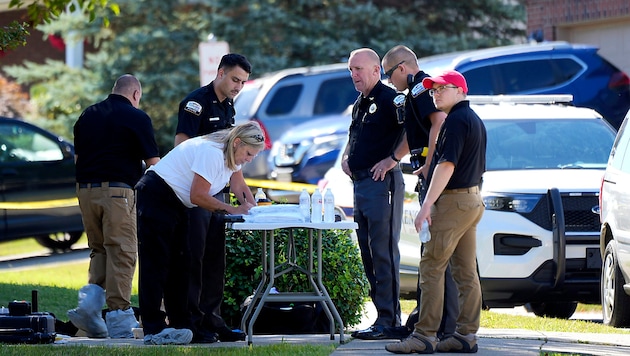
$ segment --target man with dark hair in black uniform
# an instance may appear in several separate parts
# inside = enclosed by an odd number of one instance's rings
[[[245,340],[245,334],[239,330],[231,330],[221,316],[220,309],[223,297],[226,265],[225,256],[226,242],[224,218],[223,213],[213,213],[202,208],[197,207],[190,210],[188,239],[189,243],[191,270],[188,302],[195,328],[193,342],[207,343],[216,341],[215,332],[221,341],[234,341]],[[231,53],[223,56],[219,64],[216,78],[209,84],[193,91],[180,103],[175,140],[175,146],[189,138],[207,134],[223,129],[233,127],[235,112],[233,100],[248,79],[252,68],[248,60],[243,55]],[[223,192],[214,196],[223,201]],[[253,196],[248,196],[247,201],[254,201]],[[235,175],[243,175],[240,169]]]
[[[406,46],[398,45],[389,50],[383,58],[382,63],[390,82],[400,91],[408,90],[405,105],[405,131],[406,140],[399,147],[392,159],[396,161],[401,157],[410,152],[412,153],[412,166],[419,177],[418,188],[420,205],[422,204],[427,187],[426,180],[433,155],[437,138],[440,128],[444,121],[446,114],[436,108],[428,91],[422,84],[422,80],[429,76],[419,68],[415,53]],[[451,275],[451,268],[447,266],[445,278],[445,299],[443,316],[441,325],[437,335],[440,339],[451,336],[455,331],[458,310],[457,289]],[[418,318],[418,314],[421,296],[420,284],[418,283],[417,306],[405,324],[411,333]],[[427,161],[422,162],[425,156]]]
[[[399,144],[403,135],[402,121],[397,120],[394,100],[397,92],[380,81],[381,73],[379,54],[368,48],[361,48],[351,52],[348,65],[355,87],[360,94],[353,107],[352,120],[349,130],[349,140],[342,162],[342,170],[352,178],[354,187],[354,220],[358,223],[357,236],[366,275],[370,284],[370,295],[378,314],[376,321],[370,328],[352,333],[353,337],[363,339],[376,339],[399,338],[390,332],[391,328],[401,326],[399,295],[399,271],[400,255],[398,247],[401,225],[404,184],[401,169],[390,165],[391,160],[390,156]]]

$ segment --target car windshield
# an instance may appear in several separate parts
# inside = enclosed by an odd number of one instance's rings
[[[252,117],[254,114],[255,109],[253,103],[261,89],[261,85],[252,84],[250,85],[246,84],[241,91],[236,97],[234,101],[234,107],[236,112],[235,119],[237,123],[245,121]]]
[[[487,170],[554,169],[605,168],[614,139],[614,131],[601,121],[593,120],[535,119],[537,120],[484,120],[487,132]]]

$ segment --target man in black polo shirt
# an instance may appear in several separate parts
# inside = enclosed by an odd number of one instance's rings
[[[220,308],[223,300],[226,263],[226,242],[224,214],[211,212],[199,207],[189,210],[189,228],[188,237],[191,267],[190,286],[188,294],[188,301],[195,329],[193,343],[208,343],[216,341],[215,332],[221,341],[236,341],[245,340],[245,334],[238,330],[231,330],[221,316]],[[223,56],[219,64],[216,78],[210,83],[193,91],[180,103],[175,140],[175,146],[189,138],[207,134],[234,126],[235,111],[232,100],[240,91],[251,73],[251,65],[243,55],[231,53]],[[214,197],[223,201],[223,192]],[[254,201],[253,196],[248,196],[247,201]],[[243,175],[241,169],[235,175]]]
[[[148,166],[159,162],[159,154],[150,117],[138,108],[142,93],[140,82],[134,76],[127,74],[118,78],[108,98],[87,108],[74,125],[75,151],[77,191],[83,222],[91,250],[88,283],[79,293],[79,307],[68,311],[68,316],[74,325],[86,331],[90,337],[133,338],[132,328],[139,326],[130,304],[132,281],[137,259],[137,235],[135,193],[133,188],[143,173],[142,160]],[[101,316],[104,298],[110,311],[106,315],[106,325]]]
[[[405,144],[401,144],[392,159],[396,161],[407,153],[412,152],[412,163],[415,159],[421,167],[414,167],[415,173],[419,175],[418,188],[418,196],[420,205],[424,199],[427,187],[425,179],[428,175],[437,138],[440,128],[444,121],[446,114],[436,108],[427,88],[422,85],[422,80],[430,76],[419,68],[416,55],[412,50],[405,46],[400,45],[392,48],[383,58],[383,67],[391,83],[401,92],[407,90],[405,105]],[[451,275],[450,266],[447,265],[445,279],[445,301],[442,322],[437,334],[439,338],[450,337],[455,331],[458,310],[457,289]],[[417,306],[405,324],[411,333],[413,326],[417,321],[421,299],[420,278],[418,278]],[[426,151],[426,161],[422,162],[423,156],[420,152]]]
[[[400,235],[404,186],[401,170],[396,166],[392,168],[390,156],[399,144],[403,134],[402,121],[397,120],[394,100],[397,92],[380,81],[381,71],[379,55],[371,49],[363,48],[351,52],[348,65],[355,87],[360,94],[353,108],[348,145],[343,157],[342,170],[352,178],[354,187],[354,220],[358,223],[357,236],[366,275],[370,284],[370,295],[378,313],[377,319],[370,328],[353,333],[351,336],[362,339],[381,339],[398,337],[389,332],[392,327],[399,327],[401,323],[399,297],[399,268],[400,256],[398,246]]]
[[[468,90],[466,79],[457,71],[447,71],[438,76],[424,79],[423,86],[429,89],[437,108],[448,114],[441,128],[428,177],[429,185],[426,197],[414,222],[415,227],[419,231],[424,221],[429,222],[432,239],[425,244],[420,264],[422,299],[419,319],[412,334],[402,342],[389,344],[384,348],[393,353],[420,353],[447,352],[474,353],[478,351],[476,334],[479,328],[482,302],[481,289],[477,272],[476,255],[476,227],[484,212],[484,205],[479,190],[486,165],[486,129],[479,116],[472,110],[466,97]],[[455,332],[453,336],[440,340],[436,338],[442,317],[444,288],[444,272],[450,261],[452,274],[457,284],[460,308]]]

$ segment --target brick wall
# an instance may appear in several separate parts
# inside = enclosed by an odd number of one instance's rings
[[[527,0],[527,31],[528,35],[532,34],[534,31],[541,30],[545,40],[555,40],[559,39],[555,30],[556,26],[575,23],[594,22],[601,22],[608,19],[626,16],[630,16],[630,1],[626,0]]]

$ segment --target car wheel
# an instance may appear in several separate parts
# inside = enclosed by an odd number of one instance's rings
[[[614,246],[614,240],[609,242],[606,247],[602,269],[601,284],[601,296],[603,315],[603,323],[615,327],[623,327],[630,326],[630,297],[625,293],[623,288],[624,282],[623,276],[619,268],[617,257]]]
[[[530,310],[536,315],[540,317],[547,317],[564,319],[568,319],[572,316],[575,311],[577,307],[577,302],[534,302],[530,304]]]
[[[41,245],[45,247],[49,248],[53,250],[67,250],[82,237],[83,231],[73,231],[71,232],[65,232],[53,233],[46,235],[40,235],[35,237],[36,241]]]

